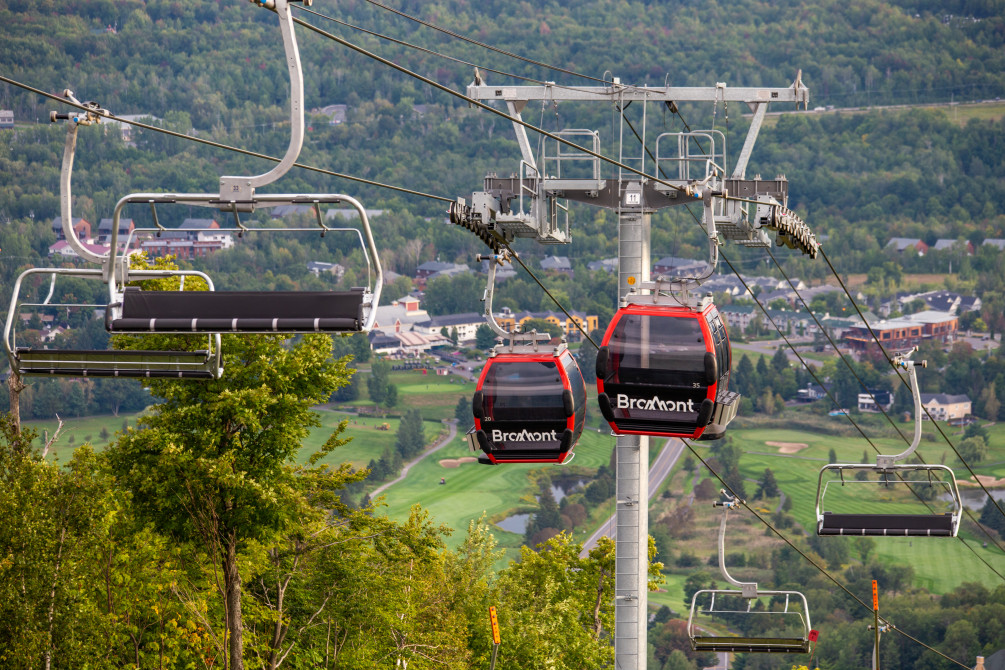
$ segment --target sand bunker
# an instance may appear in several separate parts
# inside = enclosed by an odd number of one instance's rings
[[[993,476],[983,475],[975,475],[976,479],[986,488],[999,488],[1005,486],[1005,478],[997,478]],[[979,486],[976,482],[968,480],[958,480],[958,486]]]
[[[461,464],[477,462],[477,458],[473,457],[463,457],[456,459],[443,459],[439,461],[440,467],[451,468],[458,468]]]
[[[774,441],[766,441],[766,445],[771,446],[778,447],[781,454],[794,454],[808,447],[807,443],[782,442]]]

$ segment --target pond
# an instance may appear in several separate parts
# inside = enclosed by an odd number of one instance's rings
[[[961,489],[960,496],[964,506],[979,512],[985,504],[988,498],[984,491],[979,489]],[[1005,489],[989,489],[992,498],[1000,502],[1005,501]],[[940,499],[948,501],[951,497],[949,493],[940,495]]]
[[[564,477],[559,480],[553,480],[551,487],[551,491],[557,503],[569,494],[575,492],[587,479],[580,477],[574,477],[566,478]],[[519,534],[524,534],[531,515],[530,513],[522,513],[509,516],[495,524],[502,529],[511,532]]]
[[[530,517],[529,513],[512,515],[494,524],[504,530],[522,535],[525,533],[527,524]]]

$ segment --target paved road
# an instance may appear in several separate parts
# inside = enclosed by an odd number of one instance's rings
[[[448,434],[445,438],[417,457],[404,465],[400,475],[395,479],[380,486],[370,494],[370,498],[373,499],[391,486],[403,480],[407,475],[411,467],[423,460],[423,459],[449,444],[455,437],[457,433],[457,429],[456,420],[450,420],[446,422],[448,429]]]
[[[653,497],[685,449],[684,443],[680,440],[675,438],[669,438],[666,442],[664,447],[650,466],[649,475],[649,497]],[[600,537],[605,536],[614,538],[616,534],[615,514],[606,520],[597,531],[590,535],[583,545],[582,557],[586,556],[591,548],[595,547]]]

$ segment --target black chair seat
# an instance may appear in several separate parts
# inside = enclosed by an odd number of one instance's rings
[[[214,371],[210,367],[211,361],[209,351],[108,350],[62,350],[18,348],[15,352],[20,372],[25,375],[85,377],[160,378],[202,379],[214,379]]]
[[[691,639],[692,649],[699,652],[726,652],[749,653],[809,653],[809,640],[801,638],[753,638],[706,636],[697,636]]]
[[[121,317],[108,321],[109,332],[202,332],[207,333],[230,332],[266,333],[353,332],[362,330],[364,290],[360,288],[339,292],[326,291],[306,292],[235,291],[142,291],[128,288],[123,295]]]
[[[848,514],[824,512],[822,521],[818,527],[818,535],[903,536],[951,536],[953,529],[953,518],[951,514]]]

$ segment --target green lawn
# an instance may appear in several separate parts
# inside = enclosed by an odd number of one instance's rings
[[[122,413],[118,416],[108,415],[64,418],[58,440],[49,451],[48,457],[65,463],[74,449],[88,441],[97,449],[101,449],[115,438],[116,433],[120,432],[125,424],[134,428],[141,413],[136,413]],[[54,420],[23,420],[24,427],[35,429],[40,435],[36,443],[40,448],[44,443],[46,430],[51,439],[58,425],[58,421]],[[108,438],[101,438],[102,430],[106,431]]]
[[[840,462],[859,463],[864,450],[870,454],[870,462],[874,462],[874,452],[864,439],[828,436],[781,430],[732,431],[732,440],[746,452],[741,459],[741,470],[747,478],[759,479],[765,468],[771,468],[781,489],[794,502],[790,513],[811,533],[815,525],[815,505],[818,475],[821,466],[826,464],[829,450],[833,447]],[[937,593],[943,593],[967,581],[981,581],[992,588],[1001,581],[964,543],[963,539],[988,563],[1000,572],[1005,568],[1005,560],[996,548],[983,548],[984,535],[974,536],[965,530],[961,530],[962,539],[926,538],[876,538],[876,556],[891,563],[911,565],[915,572],[917,584]],[[948,446],[941,439],[935,442],[922,441],[918,451],[928,463],[939,463],[947,451],[946,463],[955,469],[959,481],[970,476],[956,463]],[[791,457],[777,453],[778,448],[765,445],[767,441],[802,443],[809,445]],[[904,446],[903,441],[892,439],[872,440],[885,453],[898,453]],[[993,438],[993,453],[1005,455],[1005,442]],[[756,489],[754,482],[748,482],[747,493],[750,498]],[[980,473],[990,473],[1001,468],[974,468]],[[909,501],[919,513],[925,512],[921,504]],[[925,434],[933,430],[926,424]]]
[[[404,481],[387,489],[384,494],[386,506],[382,512],[394,519],[406,519],[413,504],[421,504],[436,523],[448,526],[456,531],[448,541],[449,546],[458,546],[469,523],[485,514],[490,521],[500,520],[513,513],[536,508],[535,489],[529,476],[531,471],[542,467],[560,469],[566,467],[531,464],[512,464],[489,466],[466,462],[457,467],[444,467],[440,461],[475,456],[468,450],[466,441],[459,435],[452,443],[414,467]],[[581,467],[594,468],[607,463],[615,440],[606,433],[585,432],[575,451],[570,469]],[[496,528],[495,534],[501,546],[508,547],[510,556],[515,556],[522,538],[516,534]],[[446,479],[446,484],[439,485],[440,478]]]
[[[425,376],[419,369],[391,373],[390,380],[398,389],[399,399],[398,405],[389,411],[395,414],[410,409],[418,409],[425,420],[439,421],[448,418],[452,418],[459,398],[463,397],[470,399],[476,388],[474,382],[465,382],[460,376],[453,374],[442,376],[436,374],[434,369],[430,368]],[[373,403],[366,397],[366,379],[370,374],[360,370],[362,399],[346,404],[351,407],[372,407]]]

